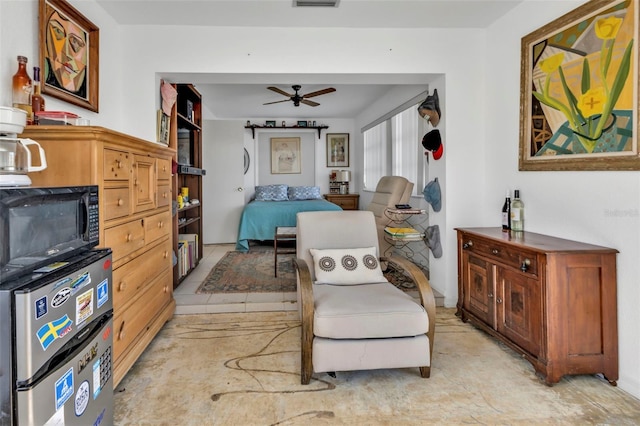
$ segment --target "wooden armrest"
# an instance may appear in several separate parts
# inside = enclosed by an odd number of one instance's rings
[[[293,258],[294,266],[297,272],[299,299],[301,305],[300,309],[301,313],[301,384],[308,384],[313,373],[312,360],[313,327],[314,311],[313,289],[310,271],[306,261],[300,258]]]
[[[380,257],[381,262],[387,262],[406,272],[412,279],[418,289],[422,306],[425,308],[429,319],[429,330],[427,334],[429,338],[430,350],[432,356],[435,330],[436,316],[435,298],[429,282],[422,270],[413,262],[405,258],[397,256]]]

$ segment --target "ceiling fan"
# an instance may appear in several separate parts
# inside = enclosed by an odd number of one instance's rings
[[[331,87],[320,90],[303,95],[297,92],[301,89],[301,85],[294,85],[291,87],[295,90],[295,94],[291,94],[284,91],[276,87],[271,86],[266,88],[280,94],[288,97],[289,99],[284,100],[265,103],[262,105],[266,105],[290,101],[292,101],[297,108],[302,103],[314,107],[321,105],[316,102],[308,100],[307,98],[313,97],[337,91],[336,89]]]

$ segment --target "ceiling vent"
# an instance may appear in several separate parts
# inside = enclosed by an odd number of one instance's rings
[[[293,0],[293,7],[338,7],[339,1],[341,0]]]

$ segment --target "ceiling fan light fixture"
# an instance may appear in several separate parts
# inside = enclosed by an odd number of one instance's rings
[[[338,7],[340,0],[293,0],[293,7]]]

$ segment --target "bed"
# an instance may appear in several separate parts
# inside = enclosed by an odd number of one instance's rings
[[[341,207],[323,199],[307,199],[305,200],[289,199],[278,201],[256,199],[248,203],[245,207],[241,215],[236,246],[236,250],[242,252],[249,252],[249,240],[257,240],[262,241],[269,240],[273,240],[276,226],[296,226],[296,213],[305,211],[342,210]]]

